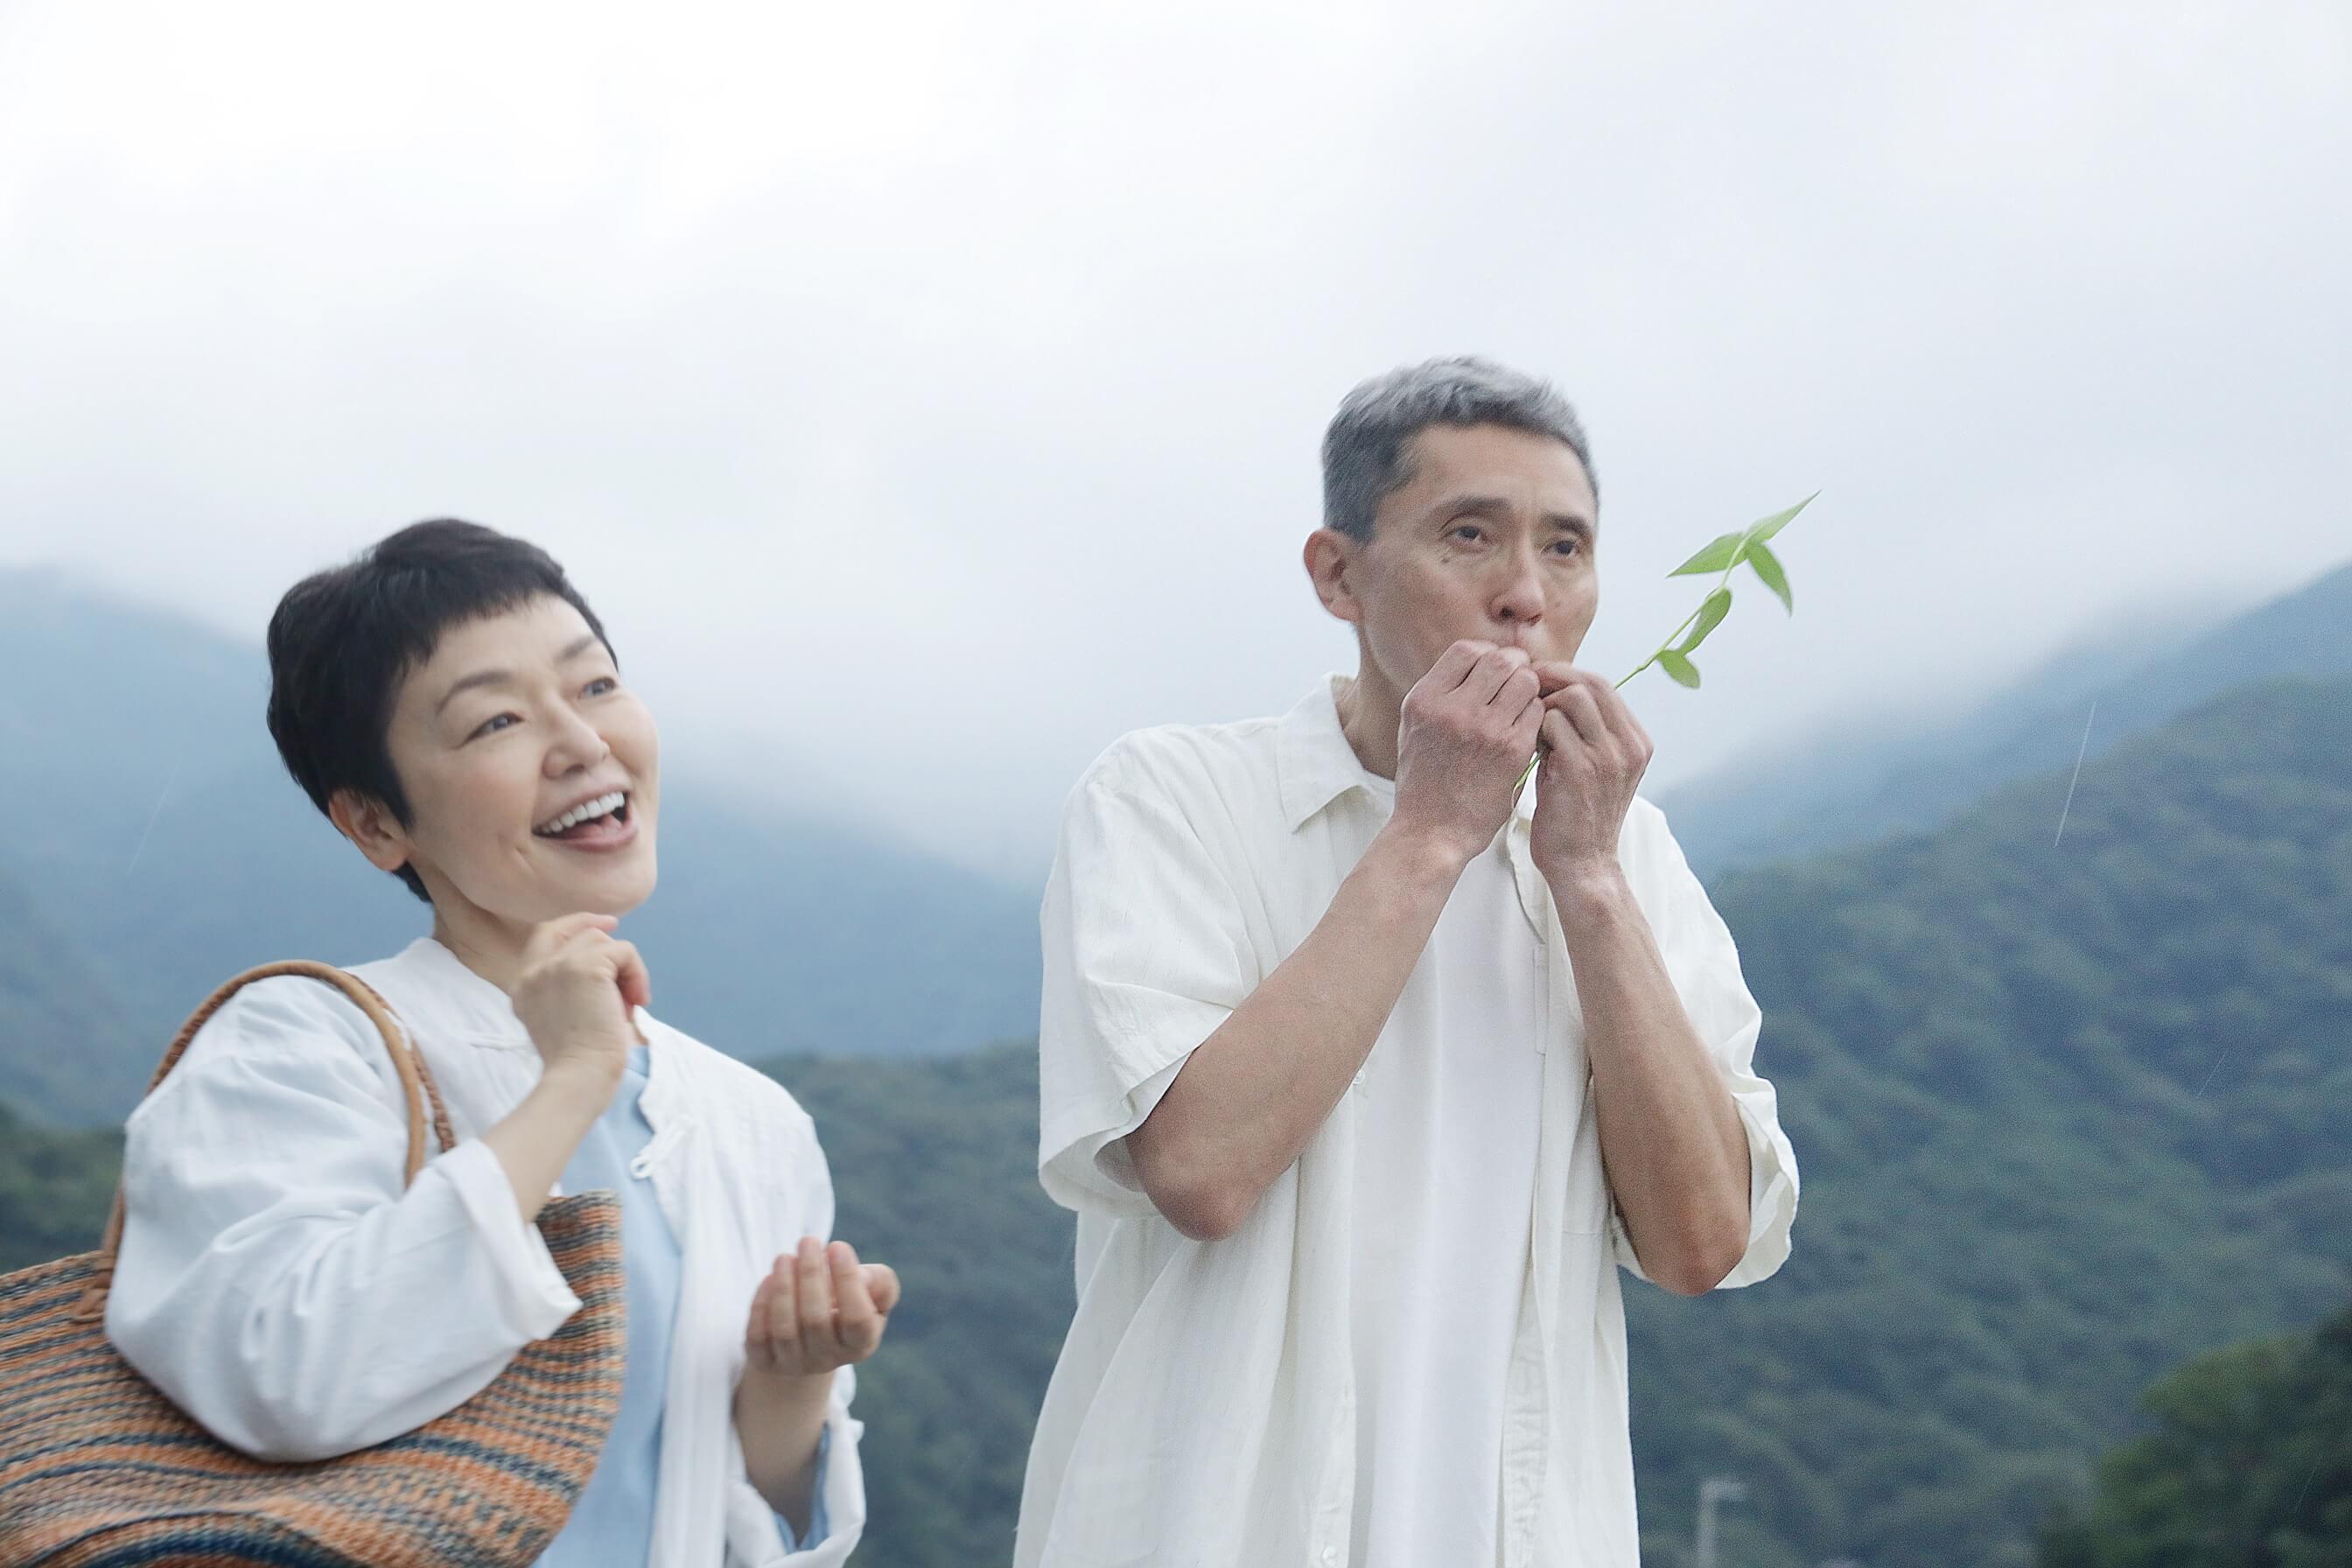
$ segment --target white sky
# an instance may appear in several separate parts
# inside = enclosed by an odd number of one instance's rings
[[[1662,574],[1705,539],[1821,489],[1784,541],[1797,616],[1753,590],[1702,653],[1703,693],[1647,675],[1628,690],[1661,745],[1650,783],[1665,787],[1833,711],[1952,700],[2020,669],[2083,625],[2146,601],[2248,602],[2352,556],[2338,450],[2352,416],[2352,12],[2340,4],[1887,6],[1101,5],[129,5],[0,4],[0,565],[46,560],[253,637],[291,580],[418,516],[456,512],[540,540],[572,567],[657,706],[677,765],[729,767],[743,790],[887,822],[974,865],[1036,877],[1067,783],[1121,729],[1279,710],[1353,647],[1312,602],[1296,555],[1318,512],[1317,441],[1346,387],[1400,361],[1474,349],[1554,376],[1587,416],[1603,487],[1603,612],[1583,662],[1621,674],[1690,610],[1698,590]]]

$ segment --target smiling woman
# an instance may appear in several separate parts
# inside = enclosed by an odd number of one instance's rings
[[[831,1178],[807,1115],[778,1084],[651,1018],[648,968],[616,927],[655,890],[659,745],[652,714],[626,685],[604,626],[556,563],[534,546],[465,521],[415,524],[289,592],[269,626],[269,727],[289,772],[361,854],[431,905],[432,931],[399,955],[351,971],[387,1002],[446,1105],[454,1143],[408,1180],[400,1160],[405,1106],[398,1074],[363,1010],[338,988],[287,974],[245,985],[203,1024],[178,1066],[130,1121],[124,1160],[125,1226],[105,1324],[121,1355],[224,1444],[262,1459],[303,1462],[354,1452],[433,1423],[495,1382],[525,1346],[553,1334],[582,1305],[535,1224],[553,1192],[609,1189],[619,1196],[627,1335],[616,1415],[561,1531],[523,1547],[516,1562],[838,1564],[857,1542],[866,1514],[850,1369],[877,1346],[898,1293],[895,1273],[834,1240]]]

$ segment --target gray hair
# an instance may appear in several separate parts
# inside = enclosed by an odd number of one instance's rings
[[[1571,405],[1550,384],[1475,355],[1435,359],[1394,370],[1360,384],[1344,398],[1325,436],[1322,450],[1326,527],[1369,542],[1381,500],[1412,478],[1408,448],[1412,437],[1432,426],[1496,425],[1557,439],[1575,452],[1598,496],[1598,486],[1584,430]]]

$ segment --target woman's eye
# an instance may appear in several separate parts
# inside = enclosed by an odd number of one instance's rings
[[[486,721],[476,729],[468,738],[476,738],[499,731],[520,721],[514,715],[509,713],[501,713]]]
[[[599,678],[590,683],[583,690],[583,695],[586,697],[595,697],[604,695],[617,689],[617,680],[613,678]]]
[[[1475,540],[1483,537],[1483,531],[1478,525],[1470,523],[1456,524],[1452,535],[1458,540]]]

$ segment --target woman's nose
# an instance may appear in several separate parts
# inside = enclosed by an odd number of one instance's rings
[[[556,776],[596,764],[610,753],[610,748],[600,731],[579,714],[568,710],[557,725],[555,737],[547,757],[547,767],[550,773]]]

